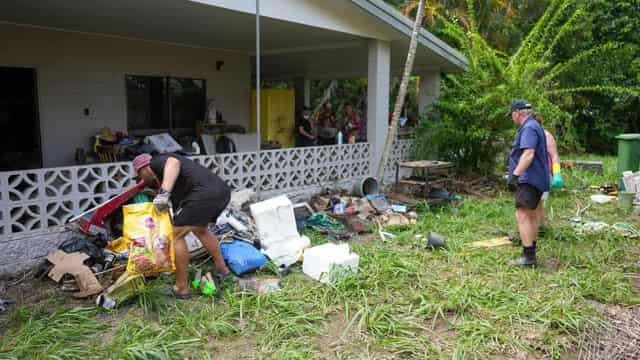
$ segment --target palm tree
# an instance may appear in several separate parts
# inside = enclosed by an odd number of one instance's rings
[[[401,82],[399,88],[398,96],[397,96],[391,122],[389,126],[385,145],[378,168],[378,178],[381,184],[384,177],[385,169],[396,134],[397,125],[405,99],[409,80],[413,69],[413,65],[417,48],[417,43],[419,32],[422,28],[425,0],[418,0],[418,9],[412,33],[409,49]]]

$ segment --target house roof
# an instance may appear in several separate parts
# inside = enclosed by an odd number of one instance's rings
[[[372,16],[384,22],[405,35],[411,37],[413,30],[413,21],[403,14],[382,0],[350,0],[356,5]],[[460,68],[466,70],[468,66],[468,59],[463,55],[428,31],[422,28],[419,35],[419,44],[424,46],[435,52]]]

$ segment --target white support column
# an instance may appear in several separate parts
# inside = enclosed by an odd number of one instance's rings
[[[390,43],[378,40],[370,40],[368,46],[368,77],[367,100],[367,140],[371,145],[371,173],[376,175],[378,164],[380,160],[386,139],[388,129],[389,109],[390,83]]]
[[[434,71],[430,72],[419,73],[420,78],[418,100],[419,112],[421,115],[430,110],[439,97],[440,91],[440,71]]]

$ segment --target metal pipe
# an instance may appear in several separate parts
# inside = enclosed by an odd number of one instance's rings
[[[260,0],[256,0],[256,121],[257,143],[257,178],[256,193],[259,199],[261,189],[260,166],[261,135],[261,113],[260,92],[261,84],[260,67],[261,63],[260,28]]]

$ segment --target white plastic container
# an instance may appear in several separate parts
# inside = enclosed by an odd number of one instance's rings
[[[306,237],[301,237],[297,230],[294,213],[293,205],[289,199],[285,196],[279,196],[271,199],[250,205],[251,214],[255,222],[261,242],[262,252],[272,260],[277,266],[289,266],[297,262],[301,256],[304,249],[310,246],[310,240]]]
[[[283,195],[250,205],[251,214],[254,220],[261,240],[261,244],[264,249],[268,249],[273,244],[288,238],[298,238],[300,237],[297,231],[293,207],[293,203],[285,196]]]
[[[348,244],[338,244],[329,243],[310,248],[305,250],[303,256],[304,257],[302,269],[305,274],[323,283],[329,283],[346,270],[357,272],[359,264],[359,257],[356,253],[351,253]]]

